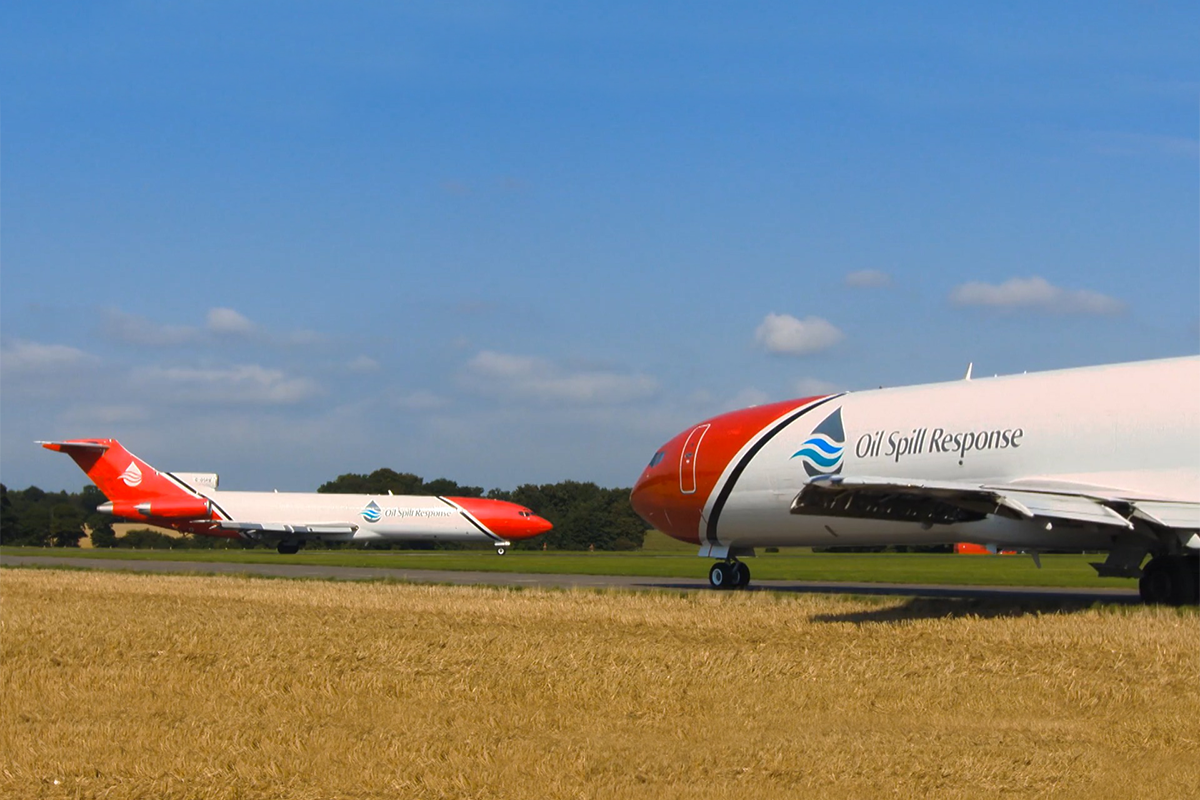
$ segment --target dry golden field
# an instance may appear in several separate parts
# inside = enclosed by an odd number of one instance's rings
[[[1190,797],[1200,781],[1200,619],[1194,611],[1141,608],[1029,614],[950,601],[872,600],[749,593],[588,593],[5,569],[0,574],[0,792],[10,798],[584,798],[999,797]]]

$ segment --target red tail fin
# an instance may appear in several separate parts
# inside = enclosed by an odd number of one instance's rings
[[[177,484],[126,450],[115,439],[83,439],[57,442],[40,442],[46,449],[65,453],[71,457],[109,500],[115,504],[130,505],[153,498],[191,497],[191,495]]]

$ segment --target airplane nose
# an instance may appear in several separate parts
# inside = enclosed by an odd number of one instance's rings
[[[696,541],[696,529],[698,508],[694,509],[696,498],[692,495],[685,495],[680,492],[677,468],[672,467],[678,460],[678,455],[671,459],[671,465],[665,464],[662,456],[656,454],[655,459],[643,473],[631,491],[630,502],[635,512],[650,526],[673,537],[688,541]],[[667,447],[658,452],[665,455]]]
[[[648,524],[654,527],[655,523],[652,518],[656,513],[657,509],[652,499],[652,491],[644,474],[635,484],[630,494],[630,503],[636,513]]]

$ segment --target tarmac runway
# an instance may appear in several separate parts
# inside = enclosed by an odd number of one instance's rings
[[[347,567],[285,563],[278,564],[131,560],[38,556],[6,556],[0,557],[0,566],[39,566],[187,574],[241,574],[294,579],[347,580],[391,580],[435,584],[638,590],[711,590],[706,578],[696,578],[551,574]],[[1131,604],[1139,602],[1137,589],[975,586],[770,580],[755,580],[747,590],[826,594],[881,595],[936,598],[985,599],[1015,601],[1070,601],[1074,603],[1097,602]]]

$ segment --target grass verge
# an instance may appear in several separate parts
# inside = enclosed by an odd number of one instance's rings
[[[649,577],[706,577],[709,563],[692,555],[646,552],[624,553],[587,553],[511,551],[503,557],[480,551],[306,551],[294,556],[281,556],[269,550],[84,550],[72,548],[34,548],[0,547],[0,555],[20,555],[239,563],[295,563],[333,566],[557,574],[622,575]],[[1136,588],[1130,579],[1098,578],[1088,562],[1103,559],[1102,555],[1042,555],[1042,568],[1038,570],[1028,556],[973,556],[946,554],[840,554],[793,552],[781,554],[764,554],[748,561],[755,580],[784,580],[1103,588]]]

